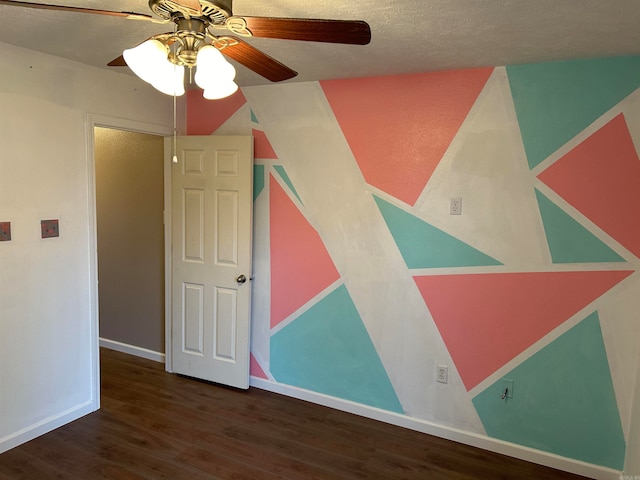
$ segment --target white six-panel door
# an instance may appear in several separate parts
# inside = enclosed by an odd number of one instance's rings
[[[172,370],[177,373],[241,388],[248,388],[249,376],[249,351],[252,257],[252,231],[253,145],[251,136],[189,136],[177,138],[177,151],[178,162],[172,165],[172,296],[171,351]]]

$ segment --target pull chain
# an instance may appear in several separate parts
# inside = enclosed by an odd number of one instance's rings
[[[174,164],[178,164],[177,150],[177,115],[176,111],[177,109],[176,104],[177,106],[176,96],[174,92],[173,99],[173,154],[172,161]]]

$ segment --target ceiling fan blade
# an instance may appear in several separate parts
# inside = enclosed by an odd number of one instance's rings
[[[223,37],[217,37],[213,44],[225,55],[257,73],[270,81],[277,82],[289,79],[295,77],[298,73],[254,47],[238,38],[225,36]]]
[[[114,59],[107,64],[109,66],[127,66],[127,64],[122,55],[120,55],[120,56]]]
[[[132,19],[147,20],[157,22],[155,18],[148,15],[131,12],[120,12],[105,10],[93,9],[78,7],[72,7],[59,5],[35,3],[9,0],[0,0],[0,5],[31,8],[34,9],[51,10],[81,13],[87,13],[120,17],[123,17]]]
[[[371,39],[371,33],[369,25],[363,21],[305,19],[260,17],[242,16],[248,29],[254,37],[273,38],[295,40],[362,45],[368,44]],[[227,22],[234,18],[239,17],[231,17]]]

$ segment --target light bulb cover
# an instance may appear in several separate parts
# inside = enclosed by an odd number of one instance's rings
[[[203,46],[198,52],[197,57],[197,65],[194,79],[197,85],[204,89],[215,89],[217,84],[232,82],[236,74],[235,68],[227,61],[217,48],[211,45]]]
[[[235,93],[238,89],[238,85],[233,81],[226,82],[222,82],[204,89],[203,94],[203,98],[210,100],[215,100],[227,97]]]
[[[164,94],[175,96],[181,96],[185,94],[184,82],[185,70],[184,66],[175,65],[169,62],[169,64],[164,72],[151,82],[152,86]]]
[[[129,67],[136,75],[147,83],[151,83],[158,78],[170,63],[168,59],[168,49],[164,44],[157,40],[148,40],[131,49],[124,50],[123,55],[125,61]]]

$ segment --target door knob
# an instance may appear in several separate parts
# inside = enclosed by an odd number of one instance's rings
[[[236,278],[236,282],[239,284],[241,284],[245,283],[247,279],[245,275],[243,273]]]

